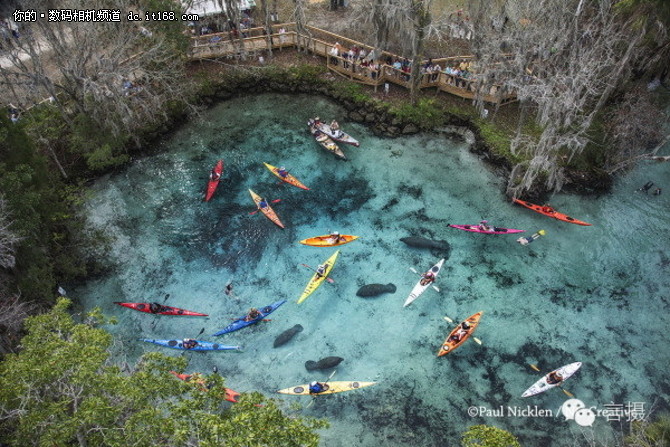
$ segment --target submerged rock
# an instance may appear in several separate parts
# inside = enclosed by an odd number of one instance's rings
[[[338,365],[344,360],[343,358],[334,356],[330,356],[322,359],[316,362],[310,360],[305,363],[305,367],[308,371],[317,370],[332,368]]]
[[[303,331],[303,327],[299,324],[296,324],[295,326],[283,332],[278,336],[276,338],[273,344],[274,349],[275,348],[283,345],[290,341],[295,335]]]
[[[378,284],[374,284],[364,285],[357,291],[356,295],[360,297],[370,297],[377,296],[384,293],[395,293],[396,289],[395,285],[391,283],[385,284]]]

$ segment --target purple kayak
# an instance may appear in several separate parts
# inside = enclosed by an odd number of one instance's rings
[[[510,234],[523,232],[526,230],[512,229],[497,227],[487,226],[488,230],[484,230],[480,228],[480,225],[454,225],[450,224],[447,226],[454,228],[466,231],[479,233],[490,234]]]

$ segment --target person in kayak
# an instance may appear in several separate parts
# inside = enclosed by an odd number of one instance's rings
[[[487,225],[488,221],[486,220],[482,220],[478,226],[478,228],[479,230],[489,232],[494,231],[494,228],[491,226]]]
[[[471,326],[467,321],[463,321],[459,326],[459,329],[451,337],[453,341],[457,342],[461,341],[466,334],[470,330]]]
[[[339,232],[332,232],[330,235],[331,243],[334,244],[338,244],[336,243],[341,242],[345,241],[345,237],[341,236]]]
[[[288,172],[285,167],[283,167],[283,166],[279,168],[277,172],[280,177],[285,178],[288,176]]]
[[[661,188],[656,188],[653,193],[653,195],[660,195],[662,191]]]
[[[220,174],[217,172],[216,171],[215,167],[211,172],[210,175],[210,181],[216,181],[220,179]]]
[[[259,208],[259,209],[263,209],[268,208],[269,205],[268,204],[266,200],[264,198],[260,200],[258,204]]]
[[[182,344],[183,348],[188,350],[191,349],[195,348],[198,344],[197,340],[185,338],[184,340],[183,338]]]
[[[428,271],[422,275],[422,279],[420,282],[422,286],[425,286],[435,281],[435,275],[432,271]]]
[[[164,307],[160,304],[155,302],[152,302],[149,307],[150,307],[150,312],[155,314],[164,311]]]
[[[261,315],[260,311],[259,310],[255,308],[251,308],[248,313],[246,317],[245,316],[244,321],[248,321],[246,322],[252,321],[260,317]]]
[[[321,278],[322,277],[325,275],[326,266],[321,264],[317,267],[316,272],[317,277]]]
[[[314,381],[309,384],[309,393],[312,394],[318,394],[323,392],[327,390],[327,385],[324,383]]]
[[[551,214],[555,213],[555,210],[549,205],[543,205],[541,208],[542,212],[546,213],[550,213]]]
[[[547,379],[547,383],[551,385],[555,385],[560,384],[563,380],[563,378],[560,373],[556,371],[552,371],[548,376]]]

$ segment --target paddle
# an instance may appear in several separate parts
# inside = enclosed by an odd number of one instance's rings
[[[254,211],[249,213],[249,215],[253,215],[260,211],[260,208],[258,208],[258,209]],[[276,199],[274,200],[273,200],[269,203],[277,203],[281,201],[281,199]]]
[[[259,321],[267,322],[272,321],[272,319],[263,319]],[[240,321],[238,320],[243,320],[243,317],[242,319],[238,318],[230,318],[231,320]]]
[[[472,338],[477,344],[482,345],[482,341],[476,337],[472,336]],[[455,321],[450,318],[446,316],[444,316],[443,319],[448,322],[451,323],[452,323]]]
[[[574,396],[572,393],[564,389],[561,384],[556,385],[569,397],[573,398]],[[538,372],[542,372],[541,371],[537,366],[533,364],[529,364],[529,366],[533,369]]]
[[[422,276],[422,274],[421,274],[412,267],[408,268],[414,273],[419,275]],[[433,285],[430,285],[438,292],[440,292],[440,290],[437,286]]]
[[[301,265],[315,272],[316,272],[316,269],[315,269],[310,266],[306,264],[299,264]],[[331,284],[335,282],[332,278],[328,277],[324,278]]]

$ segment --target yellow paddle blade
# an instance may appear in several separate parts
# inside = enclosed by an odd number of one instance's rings
[[[444,316],[443,319],[448,322],[451,323],[453,323],[453,320],[450,318],[446,316]]]
[[[543,236],[546,235],[546,231],[544,230],[539,230],[538,233],[539,234]]]
[[[473,339],[477,344],[482,345],[482,341],[476,337],[473,337]]]
[[[540,372],[540,370],[537,366],[533,364],[529,364],[529,366],[533,369],[538,372]]]
[[[569,397],[573,398],[574,396],[573,394],[566,390],[562,388],[560,389]]]

